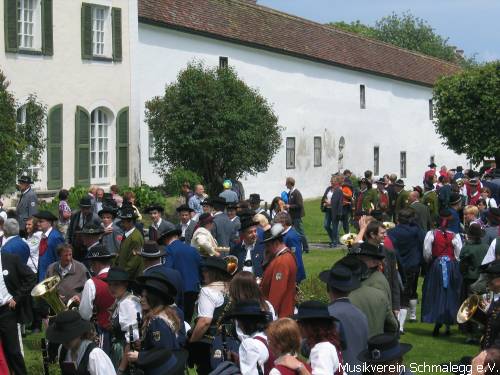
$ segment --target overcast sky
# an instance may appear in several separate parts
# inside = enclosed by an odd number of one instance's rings
[[[463,49],[468,56],[476,53],[478,61],[488,61],[500,59],[500,0],[342,0],[257,0],[259,4],[322,23],[341,21],[349,22],[359,20],[363,23],[373,25],[376,20],[393,12],[400,13],[408,10],[413,14],[429,22],[438,34],[449,38],[449,44],[456,45],[459,49]]]

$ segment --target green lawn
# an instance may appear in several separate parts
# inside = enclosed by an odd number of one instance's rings
[[[407,323],[405,327],[406,334],[402,337],[402,341],[413,345],[413,350],[406,355],[405,360],[408,365],[412,362],[422,365],[427,364],[432,365],[456,361],[464,355],[475,355],[478,351],[478,347],[464,344],[464,336],[459,333],[456,326],[452,328],[452,335],[448,337],[444,336],[437,338],[431,336],[433,325],[421,323]],[[326,301],[327,297],[325,287],[317,278],[319,272],[328,268],[345,254],[345,250],[338,249],[334,250],[326,249],[322,250],[313,250],[303,256],[308,278],[302,283],[301,288],[303,299],[318,299]],[[306,214],[304,221],[306,233],[310,242],[322,242],[327,243],[328,239],[323,227],[323,214],[319,209],[319,200],[313,200],[305,202]],[[25,351],[28,368],[28,373],[34,375],[43,374],[39,340],[40,336],[29,336],[25,341]],[[51,370],[51,374],[59,374],[54,366]],[[428,371],[423,371],[422,374],[432,374]]]

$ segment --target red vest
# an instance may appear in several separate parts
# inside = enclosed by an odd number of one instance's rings
[[[432,247],[432,256],[434,257],[447,256],[451,259],[455,259],[454,250],[453,246],[452,241],[455,235],[454,233],[447,231],[444,233],[440,230],[434,230],[434,239]]]
[[[110,318],[111,314],[109,310],[115,300],[110,293],[108,287],[107,283],[102,280],[107,277],[107,272],[105,272],[91,278],[94,283],[96,291],[94,302],[94,306],[97,313],[96,318],[98,326],[102,328],[109,329],[111,326]]]
[[[293,370],[286,367],[282,365],[275,365],[274,368],[275,368],[279,371],[281,375],[296,375],[297,373]],[[304,363],[304,367],[308,370],[309,373],[312,373],[312,370],[309,364],[307,364],[302,361],[300,361]]]

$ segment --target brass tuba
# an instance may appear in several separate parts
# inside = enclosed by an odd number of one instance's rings
[[[70,310],[78,308],[79,303],[78,298],[74,297],[70,298],[67,304],[64,304],[57,291],[57,287],[61,281],[60,276],[57,275],[47,278],[38,284],[33,288],[31,292],[31,296],[37,298],[42,298],[48,303],[52,310],[56,315],[63,311]]]
[[[349,233],[342,235],[339,241],[342,245],[346,245],[346,246],[350,247],[354,244],[355,238],[356,240],[357,234],[355,233]]]
[[[238,268],[238,259],[237,257],[232,255],[227,255],[229,256],[224,257],[225,262],[226,260],[227,266],[227,271],[230,275],[234,275],[237,272]]]
[[[487,321],[487,312],[493,300],[493,293],[492,292],[481,295],[476,294],[472,295],[465,300],[460,307],[457,314],[457,323],[462,324],[471,321],[485,325]]]

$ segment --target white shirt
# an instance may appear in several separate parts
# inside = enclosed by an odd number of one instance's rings
[[[495,260],[495,253],[496,243],[497,239],[495,238],[491,243],[484,258],[483,259],[481,264],[484,265],[489,263]]]
[[[162,218],[160,217],[158,221],[154,223],[153,224],[154,228],[157,230],[158,230],[162,222]]]
[[[265,362],[269,359],[269,353],[267,348],[265,344],[254,338],[257,336],[264,338],[267,342],[267,338],[264,333],[260,332],[254,334],[250,337],[244,339],[239,347],[239,351],[240,369],[242,374],[249,375],[259,375],[257,366],[258,364],[263,371]]]
[[[65,267],[62,267],[60,263],[59,262],[59,267],[61,275],[63,278],[70,272],[73,265],[72,263],[71,263]]]
[[[486,203],[486,207],[491,208],[496,208],[498,207],[497,204],[496,200],[493,198],[487,198],[485,199]]]
[[[43,233],[42,238],[48,238],[50,234],[53,229],[52,227],[48,227],[50,228],[45,232]]]
[[[102,349],[98,348],[94,348],[89,355],[89,360],[88,364],[87,369],[91,375],[112,375],[116,374],[114,367],[110,359]],[[80,363],[87,348],[91,341],[84,340],[78,349],[77,354],[77,358],[76,362],[77,368]],[[71,352],[72,351],[68,350],[66,355],[65,362],[73,362],[71,356]]]
[[[93,313],[93,307],[96,294],[96,290],[94,281],[90,278],[85,282],[81,297],[79,308],[79,312],[81,316],[84,320],[90,321]],[[109,267],[106,267],[99,272],[98,275],[105,273],[109,271]]]
[[[130,236],[136,228],[134,226],[133,228],[126,232],[125,231],[125,236],[126,238]]]
[[[39,253],[39,244],[41,239],[42,233],[41,231],[37,231],[25,240],[27,243],[30,249],[30,256],[27,262],[27,266],[34,272],[37,273]]]
[[[185,233],[188,227],[191,222],[191,218],[187,223],[183,224],[182,222],[181,225],[181,236],[184,237],[185,235]]]
[[[7,304],[13,297],[9,292],[6,286],[4,278],[4,273],[5,271],[7,275],[8,274],[8,270],[3,270],[2,264],[1,261],[1,256],[0,258],[0,270],[2,274],[0,278],[0,306],[3,306]]]
[[[2,246],[2,247],[6,245],[11,239],[17,236],[18,235],[13,235],[15,236],[5,237],[4,236],[4,240]]]
[[[432,246],[434,239],[434,230],[432,230],[427,232],[424,242],[423,256],[426,262],[430,261],[432,257]],[[455,234],[448,231],[448,233],[454,234],[452,241],[452,246],[453,244],[455,258],[458,259],[461,251],[462,245],[462,241],[459,234]]]
[[[201,288],[199,295],[198,302],[198,317],[213,318],[213,313],[216,308],[221,306],[224,302],[224,296],[223,292],[226,288],[224,282],[215,282]]]
[[[255,246],[255,243],[251,245],[248,245],[243,242],[243,245],[246,250],[245,262],[249,260],[251,261],[252,260],[251,253],[253,250]],[[253,266],[243,266],[242,271],[247,271],[253,273]]]
[[[315,345],[311,350],[309,358],[312,370],[312,375],[331,375],[335,373],[339,367],[340,363],[338,356],[337,351],[334,345],[329,342],[322,342]]]
[[[112,318],[116,317],[116,314],[119,314],[119,321],[121,329],[125,334],[126,342],[129,343],[129,327],[132,326],[133,328],[133,333],[134,341],[138,340],[139,336],[137,326],[137,313],[142,311],[141,310],[140,302],[139,298],[131,294],[129,294],[117,302],[118,305],[113,312]]]

